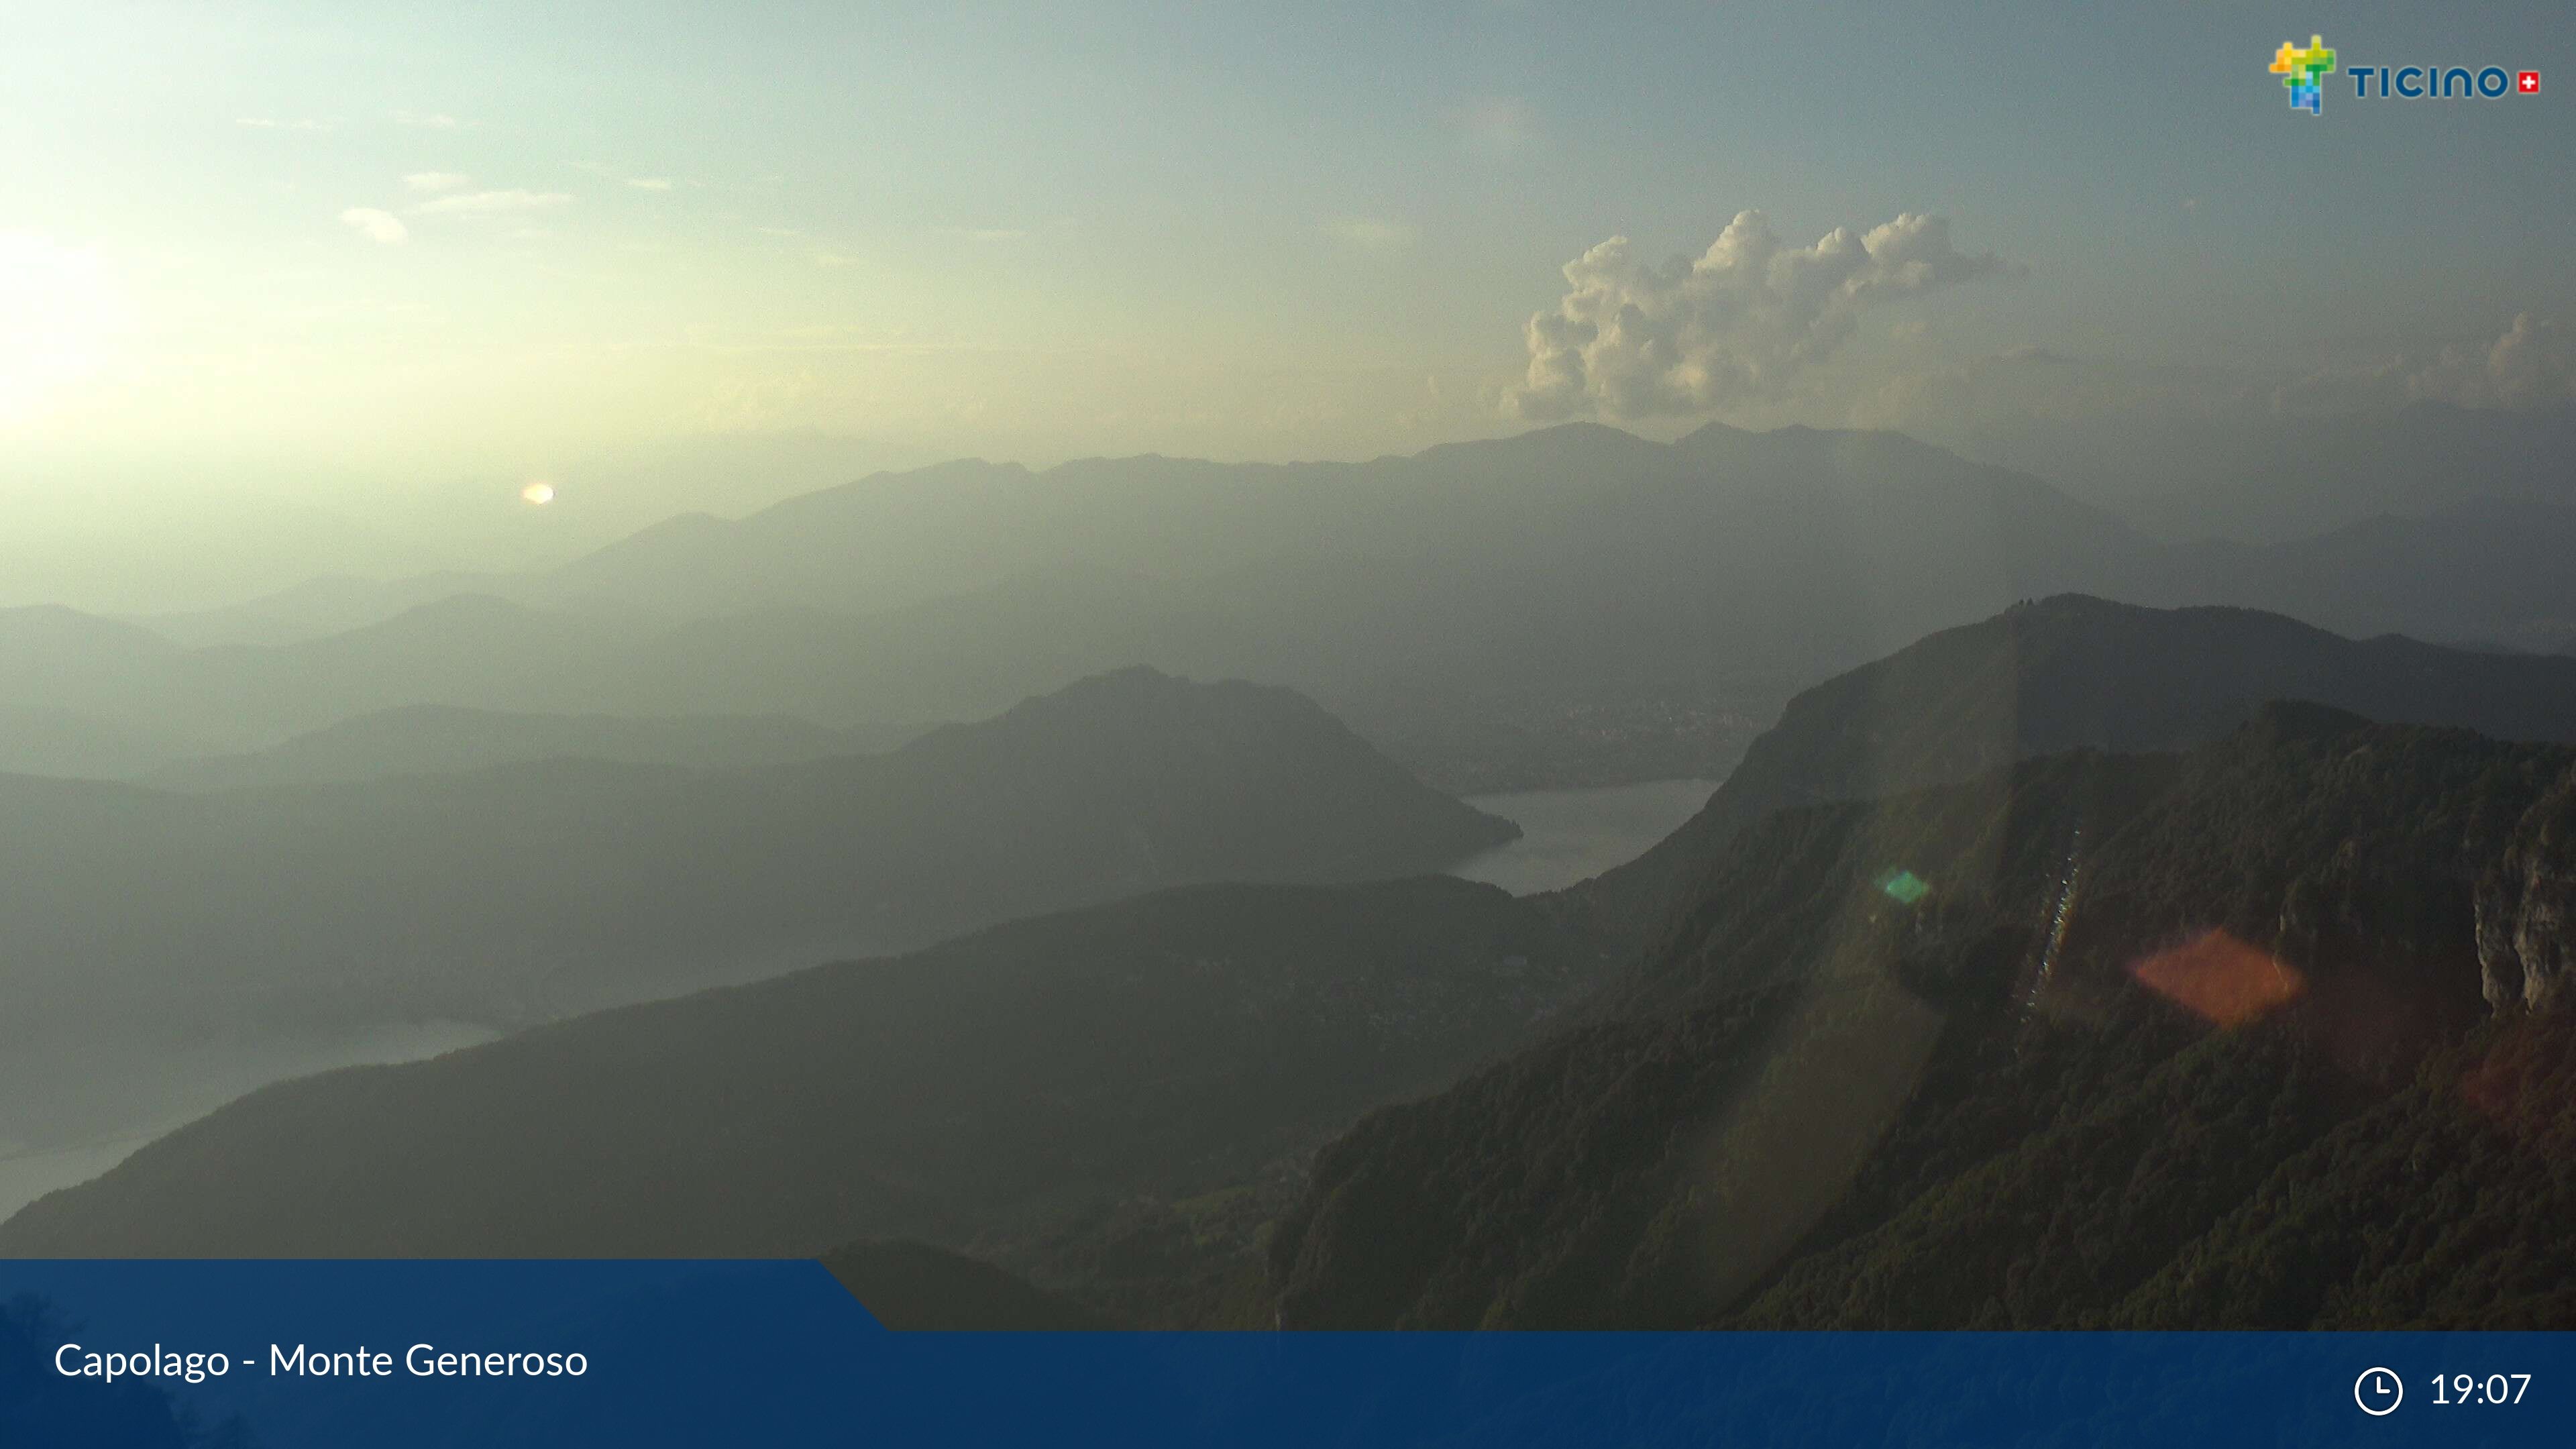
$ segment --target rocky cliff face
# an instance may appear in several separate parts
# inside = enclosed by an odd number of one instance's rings
[[[2476,936],[2485,998],[2498,1011],[2517,1006],[2538,1010],[2564,1002],[2571,974],[2576,974],[2576,770],[2572,770],[2522,816],[2501,858],[2480,883],[2477,900]]]

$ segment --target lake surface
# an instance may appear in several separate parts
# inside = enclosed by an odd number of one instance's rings
[[[1523,838],[1469,858],[1447,871],[1453,876],[1498,885],[1518,896],[1562,888],[1637,858],[1695,814],[1721,782],[1707,779],[1678,779],[1600,788],[1515,792],[1467,797],[1468,804],[1519,823]]]
[[[8,1089],[0,1113],[0,1220],[42,1195],[98,1176],[153,1139],[267,1083],[342,1067],[418,1060],[497,1039],[498,1033],[479,1025],[450,1020],[383,1026],[327,1036],[228,1039],[176,1050],[139,1044],[85,1043],[63,1049],[64,1060],[13,1059],[0,1083]],[[45,1087],[66,1082],[104,1082],[110,1085],[48,1100]]]
[[[377,1028],[329,1038],[226,1040],[183,1050],[83,1043],[76,1062],[18,1059],[0,1065],[0,1219],[45,1193],[99,1176],[151,1140],[262,1084],[337,1067],[414,1060],[495,1039],[490,1029],[456,1021]],[[1601,788],[1515,792],[1468,797],[1467,803],[1520,824],[1523,838],[1462,861],[1448,873],[1525,894],[1562,888],[1634,859],[1697,813],[1719,781],[1683,779]],[[115,1085],[82,1091],[77,1102],[47,1101],[47,1086],[75,1080]]]

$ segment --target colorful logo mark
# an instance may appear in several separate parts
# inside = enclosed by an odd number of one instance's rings
[[[2303,48],[2288,42],[2282,43],[2269,69],[2272,73],[2283,77],[2283,83],[2290,93],[2289,103],[2293,109],[2305,108],[2313,115],[2322,115],[2322,78],[2335,70],[2336,54],[2324,45],[2321,36],[2313,35],[2310,44]]]

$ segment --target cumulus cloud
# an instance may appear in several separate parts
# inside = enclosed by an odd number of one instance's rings
[[[573,197],[557,192],[534,192],[518,189],[460,193],[442,196],[413,208],[415,214],[434,215],[489,215],[522,213],[546,210],[569,204]]]
[[[2576,397],[2576,344],[2554,323],[2518,313],[2504,333],[2483,349],[2446,348],[2434,361],[2407,376],[2405,386],[2410,398],[2446,401],[2469,407],[2523,409],[2559,405]]]
[[[2576,341],[2554,323],[2522,312],[2493,341],[2409,349],[2341,361],[2277,381],[2269,390],[2269,411],[2285,416],[2321,416],[2395,408],[2410,402],[2429,401],[2488,411],[2522,411],[2561,407],[2576,401]]]
[[[407,227],[400,219],[388,212],[376,208],[352,207],[339,213],[339,220],[363,236],[381,245],[393,245],[405,242],[408,237]]]
[[[406,174],[403,179],[405,187],[414,192],[434,194],[456,190],[470,183],[471,177],[456,173],[432,171]]]
[[[1783,246],[1760,211],[1738,214],[1704,254],[1655,266],[1643,261],[1627,237],[1612,237],[1563,268],[1569,289],[1555,309],[1533,314],[1524,331],[1530,358],[1525,377],[1506,399],[1519,416],[1546,420],[1594,410],[1619,419],[1693,413],[1783,397],[1798,374],[1829,357],[1854,332],[1859,316],[1873,308],[2018,270],[1991,253],[1965,254],[1953,247],[1947,218],[1908,213],[1860,235],[1841,227],[1804,249]]]

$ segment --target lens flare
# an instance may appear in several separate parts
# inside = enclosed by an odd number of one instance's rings
[[[1879,888],[1889,896],[1908,906],[1918,903],[1932,890],[1930,884],[1910,870],[1900,868],[1884,874],[1878,881]]]
[[[2289,1003],[2304,991],[2304,979],[2294,967],[2222,930],[2210,929],[2183,944],[2152,956],[2134,966],[2132,973],[2140,983],[2219,1026],[2232,1027],[2251,1022]]]

